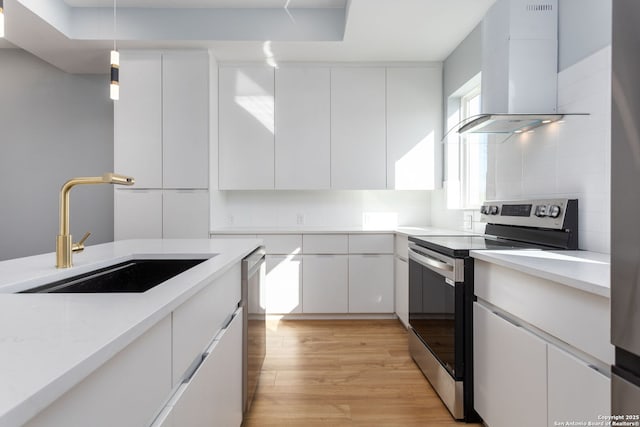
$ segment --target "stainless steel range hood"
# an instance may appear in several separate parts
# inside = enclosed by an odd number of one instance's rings
[[[482,22],[482,114],[474,118],[460,127],[457,133],[490,133],[509,134],[526,132],[539,126],[560,120],[564,115],[557,112],[557,56],[558,0],[497,0],[488,11]]]
[[[488,133],[509,134],[526,132],[542,125],[547,124],[561,120],[565,116],[561,114],[505,114],[490,114],[482,115],[461,126],[458,130],[459,133]]]

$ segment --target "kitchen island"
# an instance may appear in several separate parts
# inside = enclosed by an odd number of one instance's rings
[[[99,383],[101,369],[116,369],[118,361],[135,362],[136,357],[122,356],[134,345],[145,347],[149,340],[159,343],[157,348],[146,347],[147,355],[132,365],[132,371],[119,384],[115,375],[103,375],[102,392],[113,397],[132,395],[130,406],[149,409],[145,414],[126,414],[126,408],[116,406],[110,409],[123,412],[128,418],[150,424],[183,380],[197,354],[180,354],[186,349],[197,348],[202,353],[213,336],[223,328],[229,315],[216,305],[226,300],[225,311],[235,310],[240,297],[240,261],[262,243],[257,239],[224,239],[170,240],[155,239],[121,241],[92,246],[75,256],[73,268],[56,270],[54,253],[0,262],[0,426],[47,425],[39,414],[53,409],[53,414],[61,412],[54,407],[88,382]],[[20,294],[16,293],[36,286],[85,273],[136,258],[141,259],[207,259],[195,267],[143,293],[45,294]],[[111,425],[114,420],[96,413],[93,425]],[[192,322],[200,319],[209,321],[208,315],[216,319],[203,327]],[[64,425],[79,425],[81,418],[71,421],[77,414],[68,413],[69,422]],[[146,379],[150,381],[148,395],[144,383],[137,392],[135,386]],[[201,306],[210,300],[213,307]],[[182,327],[185,334],[176,337]],[[139,369],[141,377],[135,378]],[[93,396],[83,396],[90,401]]]

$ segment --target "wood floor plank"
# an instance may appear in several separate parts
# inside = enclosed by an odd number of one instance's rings
[[[480,424],[463,424],[455,422],[428,382],[413,362],[408,352],[407,332],[399,322],[394,320],[308,320],[285,321],[268,321],[267,353],[257,392],[251,409],[244,419],[243,427],[327,427],[379,427],[480,426]]]

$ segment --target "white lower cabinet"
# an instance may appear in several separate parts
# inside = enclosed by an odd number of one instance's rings
[[[267,313],[285,314],[302,312],[302,256],[298,255],[267,255],[266,258],[265,300]]]
[[[394,292],[393,255],[349,255],[349,313],[393,313],[394,309]]]
[[[349,284],[348,279],[348,255],[304,255],[302,288],[303,308],[303,313],[346,313],[348,309]]]
[[[219,335],[209,348],[205,352],[202,362],[189,379],[182,384],[169,404],[172,414],[166,417],[171,424],[166,423],[162,426],[183,427],[240,426],[242,418],[242,308],[236,311],[232,321]]]
[[[548,425],[553,426],[555,421],[560,422],[568,420],[585,421],[598,421],[598,416],[611,414],[610,395],[610,379],[602,373],[596,370],[587,363],[554,346],[548,345]]]
[[[399,257],[395,257],[395,310],[396,314],[405,327],[408,327],[409,323],[409,276],[408,261]]]
[[[28,427],[49,427],[53,426],[76,427],[94,426],[99,427],[137,427],[150,425],[171,390],[171,316],[167,316],[107,362],[24,425]]]
[[[547,425],[547,343],[524,329],[506,320],[478,303],[474,303],[473,317],[474,323],[474,393],[475,409],[489,427],[511,427],[515,425],[522,427],[537,427]]]
[[[241,267],[238,263],[225,273],[173,311],[173,366],[172,385],[176,384],[183,379],[185,373],[192,364],[194,360],[203,350],[223,325],[230,313],[233,313],[241,299]]]

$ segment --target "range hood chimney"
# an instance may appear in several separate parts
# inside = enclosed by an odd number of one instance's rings
[[[538,126],[559,120],[564,116],[557,113],[557,66],[558,0],[497,0],[487,13],[482,22],[482,114],[458,129],[458,133],[519,133],[528,131]]]

